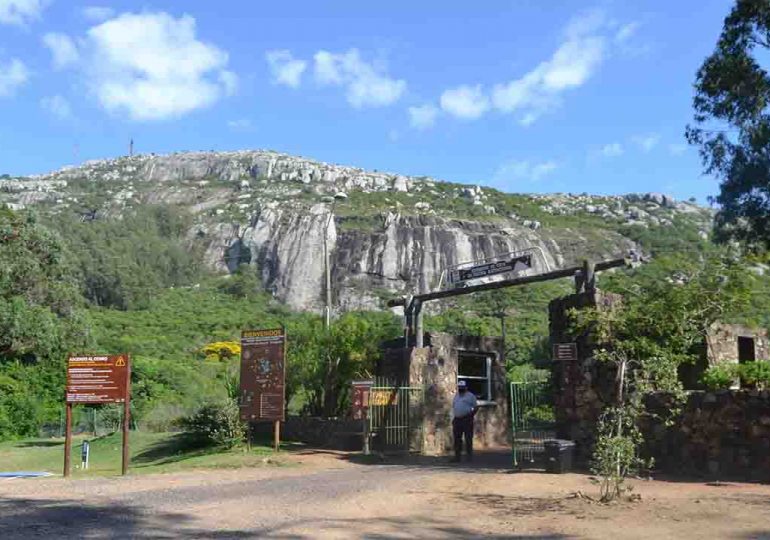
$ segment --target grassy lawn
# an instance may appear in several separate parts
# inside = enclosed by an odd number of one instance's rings
[[[233,468],[263,466],[266,458],[275,455],[268,444],[252,446],[250,453],[244,447],[231,450],[205,449],[192,450],[184,448],[180,435],[175,433],[131,432],[129,438],[131,455],[130,474],[170,472],[196,468]],[[0,471],[47,471],[58,475],[62,474],[64,440],[57,439],[30,439],[0,443]],[[89,469],[80,469],[82,443],[86,437],[74,437],[72,447],[72,477],[119,475],[121,466],[121,437],[119,432],[91,440]]]

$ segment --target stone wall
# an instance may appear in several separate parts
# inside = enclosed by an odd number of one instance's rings
[[[668,418],[675,405],[671,397],[657,394],[648,397],[646,404],[652,415],[644,418],[642,428],[647,441],[646,454],[656,460],[656,469],[679,473],[692,473],[770,479],[770,392],[732,390],[717,393],[691,391],[680,415],[673,419],[673,426],[666,426],[661,418]],[[594,293],[580,293],[553,300],[549,305],[551,343],[575,343],[577,347],[577,361],[553,361],[552,370],[555,391],[554,395],[558,437],[575,441],[578,458],[584,462],[591,456],[597,422],[603,410],[616,402],[616,370],[613,365],[597,361],[594,357],[596,344],[590,332],[578,335],[570,331],[569,310],[590,308],[611,309],[620,301],[619,297],[598,291]],[[715,324],[703,346],[703,360],[691,369],[680,371],[683,382],[696,385],[705,366],[723,362],[738,362],[738,337],[754,338],[756,360],[767,360],[770,353],[766,332],[736,325]]]
[[[281,427],[283,440],[298,441],[317,447],[352,451],[363,450],[364,421],[344,418],[326,418],[302,416],[288,416]],[[272,424],[258,425],[257,432],[265,431],[272,433]]]
[[[715,478],[737,478],[759,481],[770,481],[770,391],[731,390],[718,392],[690,392],[681,414],[676,418],[673,426],[668,426],[651,416],[644,419],[642,427],[646,442],[645,453],[655,458],[655,469],[669,473],[703,475]],[[655,394],[648,397],[645,403],[649,411],[663,415],[670,411],[674,402],[670,395]]]

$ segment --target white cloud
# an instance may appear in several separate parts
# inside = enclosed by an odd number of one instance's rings
[[[617,43],[623,43],[627,41],[635,34],[638,29],[640,25],[638,22],[631,22],[621,26],[617,31],[614,38]]]
[[[12,95],[19,87],[26,83],[29,78],[29,72],[25,64],[16,57],[7,62],[0,61],[0,97],[4,97]]]
[[[505,163],[498,168],[493,177],[495,184],[506,184],[517,181],[536,182],[549,175],[555,171],[558,167],[557,163],[553,161],[547,161],[534,163],[527,160],[513,160]]]
[[[333,53],[323,50],[318,51],[314,56],[314,73],[316,81],[320,84],[325,85],[342,86],[346,88],[346,98],[349,104],[355,108],[374,107],[380,107],[390,105],[398,101],[406,90],[406,81],[389,77],[382,67],[364,61],[357,49],[351,49],[343,53]]]
[[[82,15],[87,19],[94,22],[101,22],[111,18],[115,15],[115,10],[112,8],[104,6],[87,6],[82,9]]]
[[[73,40],[67,35],[59,33],[48,33],[43,36],[43,44],[50,50],[53,57],[53,64],[56,69],[62,69],[76,63],[79,59],[79,52]]]
[[[0,23],[22,26],[30,22],[39,18],[44,6],[43,0],[0,0]]]
[[[683,154],[687,149],[687,145],[682,143],[673,143],[668,145],[669,153],[673,156],[678,156]]]
[[[231,129],[236,130],[248,130],[252,128],[252,123],[250,119],[246,118],[241,118],[239,119],[231,120],[227,122],[227,126]]]
[[[91,28],[84,43],[87,59],[84,68],[91,89],[102,107],[114,113],[125,113],[134,120],[157,120],[181,116],[194,110],[209,106],[224,96],[236,91],[237,75],[225,69],[228,62],[228,54],[214,45],[199,40],[196,36],[196,23],[194,18],[188,15],[177,18],[163,12],[153,13],[146,12],[139,14],[125,13]]]
[[[65,98],[58,94],[53,96],[48,96],[41,99],[40,104],[42,108],[54,116],[61,120],[67,120],[72,118],[73,116],[70,104]]]
[[[652,133],[654,134],[639,135],[632,137],[632,141],[636,144],[646,153],[651,151],[658,143],[660,139],[659,135]]]
[[[431,104],[424,104],[426,105],[409,107],[408,111],[410,119],[410,123],[411,127],[421,130],[427,129],[433,126],[439,112],[438,108]]]
[[[230,96],[234,95],[237,90],[239,82],[238,76],[234,72],[227,70],[223,70],[219,72],[218,79],[222,85],[224,89],[225,95]]]
[[[477,119],[490,109],[490,105],[489,100],[483,91],[481,84],[473,86],[464,85],[444,91],[440,98],[440,104],[442,109],[446,112],[462,119]]]
[[[504,84],[495,85],[492,92],[492,102],[495,108],[504,113],[521,112],[520,123],[528,125],[534,122],[542,115],[558,107],[561,103],[561,94],[568,90],[582,86],[595,74],[607,55],[606,21],[602,12],[595,11],[571,20],[564,32],[564,40],[551,57],[520,78]]]
[[[303,60],[295,59],[289,50],[271,50],[266,53],[266,57],[274,83],[284,85],[293,88],[298,88],[301,82],[301,78],[307,67],[307,62]]]
[[[623,146],[617,142],[609,143],[603,146],[601,150],[601,154],[606,157],[616,157],[622,155],[624,151]]]

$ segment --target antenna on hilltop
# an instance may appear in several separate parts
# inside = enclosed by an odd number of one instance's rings
[[[131,157],[133,156],[134,144],[133,138],[130,139],[129,148],[129,157]]]

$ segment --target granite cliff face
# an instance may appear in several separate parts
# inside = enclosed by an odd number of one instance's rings
[[[297,309],[319,310],[322,306],[324,277],[323,248],[325,236],[330,250],[335,305],[342,309],[381,307],[383,299],[396,293],[421,292],[436,288],[443,270],[451,265],[535,247],[535,271],[572,264],[586,257],[601,258],[622,255],[635,246],[634,237],[644,230],[687,230],[704,238],[709,233],[711,213],[691,203],[679,203],[662,194],[634,194],[625,196],[553,195],[513,195],[482,187],[453,184],[425,177],[413,177],[329,164],[269,151],[258,151],[181,153],[164,156],[146,155],[91,162],[38,177],[0,179],[0,201],[16,209],[32,205],[47,213],[79,211],[84,220],[118,218],[136,205],[173,204],[187,208],[196,218],[189,234],[189,243],[203,246],[207,265],[220,272],[233,271],[240,264],[249,264],[278,299]],[[349,198],[333,203],[329,200],[342,191]]]

